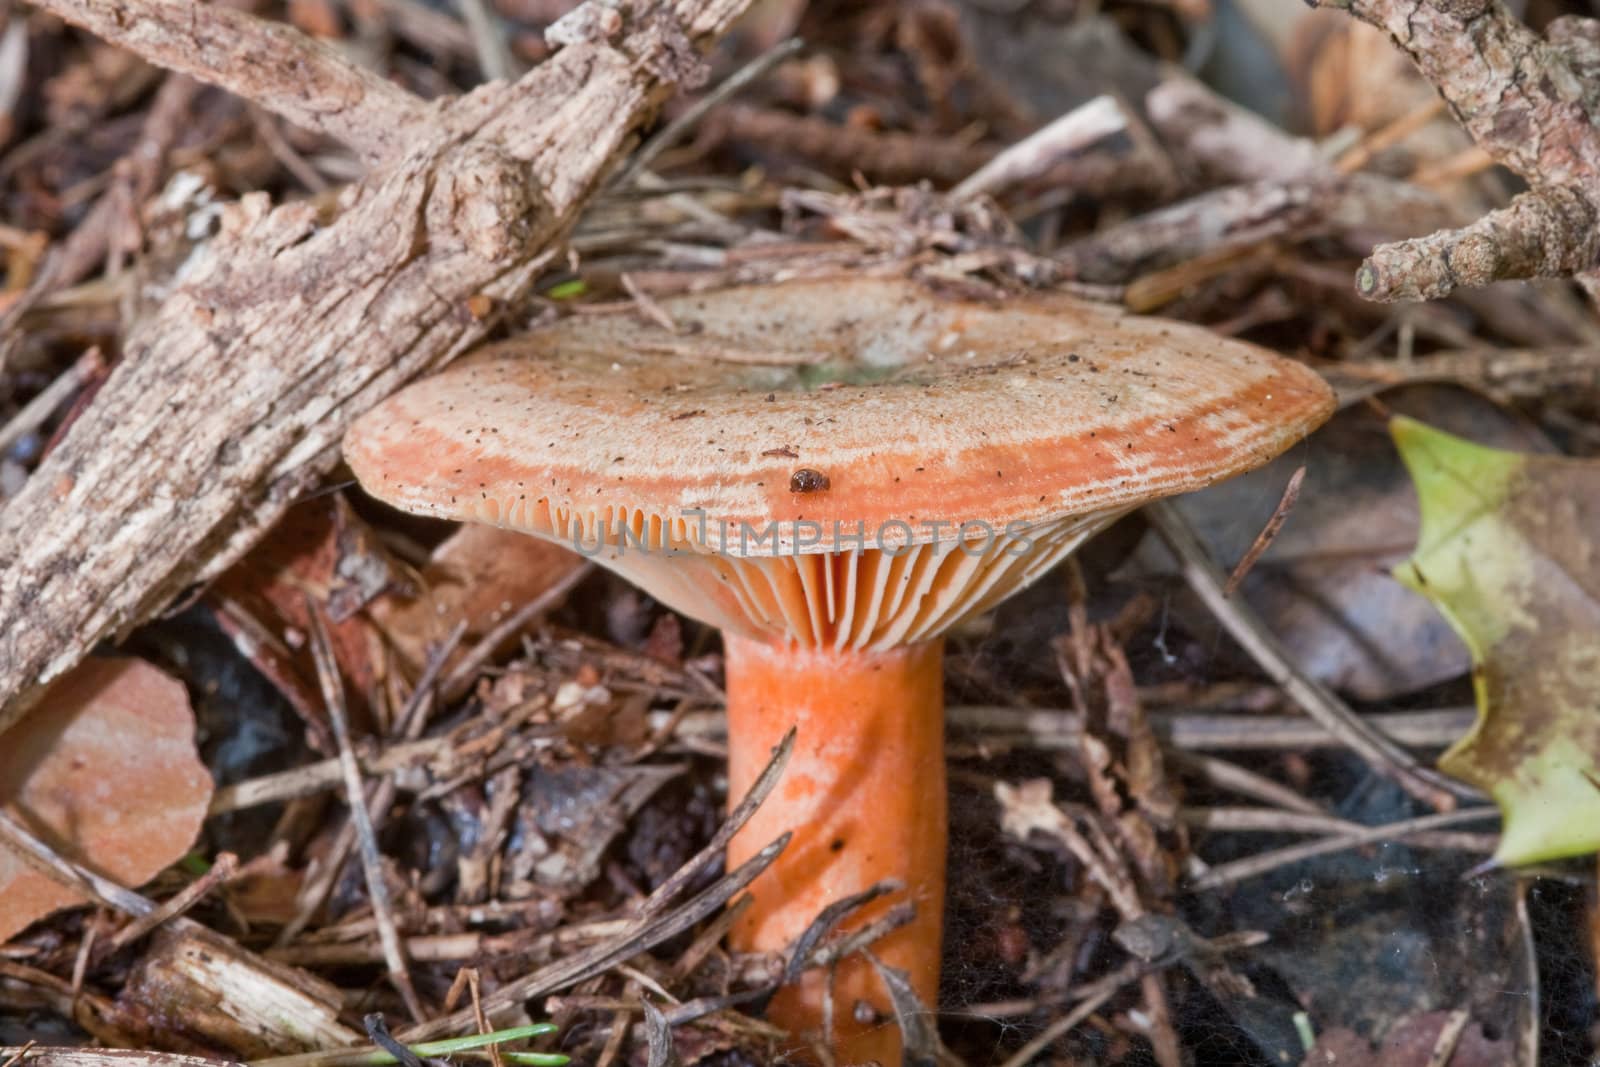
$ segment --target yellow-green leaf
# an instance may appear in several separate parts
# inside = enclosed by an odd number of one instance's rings
[[[1503,812],[1504,830],[1496,858],[1506,864],[1524,863],[1590,852],[1600,848],[1600,463],[1487,449],[1409,419],[1396,418],[1390,429],[1418,490],[1421,514],[1420,540],[1413,556],[1394,571],[1401,582],[1432,599],[1472,651],[1479,716],[1474,728],[1441,757],[1440,768],[1489,792]]]

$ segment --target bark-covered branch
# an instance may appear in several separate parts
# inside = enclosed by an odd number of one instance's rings
[[[1386,31],[1437,88],[1469,133],[1492,157],[1523,177],[1533,189],[1509,206],[1471,226],[1378,248],[1357,275],[1359,292],[1374,299],[1393,300],[1444,296],[1457,286],[1474,286],[1505,279],[1578,275],[1594,295],[1598,290],[1592,273],[1600,263],[1593,227],[1600,208],[1600,22],[1572,17],[1555,20],[1542,38],[1514,16],[1500,0],[1340,0],[1333,4]]]
[[[326,134],[348,145],[370,163],[393,156],[417,141],[429,119],[429,109],[418,97],[347,59],[331,47],[282,24],[269,22],[230,7],[179,0],[35,0],[39,7],[135,53],[151,62],[223,88],[255,102],[305,129]]]
[[[1371,299],[1389,301],[1439,298],[1460,287],[1479,287],[1501,280],[1575,276],[1600,263],[1600,211],[1583,189],[1575,186],[1556,186],[1546,190],[1526,192],[1509,204],[1462,229],[1438,232],[1421,238],[1379,246],[1359,269],[1356,282],[1358,292]]]
[[[91,405],[0,515],[0,730],[16,719],[43,685],[72,666],[98,641],[125,631],[237,557],[336,462],[338,443],[350,420],[413,377],[436,368],[481,338],[489,324],[468,309],[522,300],[587,199],[631,143],[631,135],[676,81],[699,74],[698,49],[726,28],[749,0],[676,0],[600,9],[594,24],[568,23],[570,44],[515,84],[493,83],[440,108],[438,120],[394,135],[394,153],[342,195],[336,218],[322,218],[310,202],[271,207],[263,194],[250,195],[226,213],[222,231],[183,267],[181,280],[159,311],[129,332],[123,358]],[[304,39],[277,33],[283,63],[318,63],[324,52]],[[327,108],[312,87],[300,115],[367,115],[368,96]],[[99,24],[112,42],[145,32],[110,14]],[[289,72],[277,68],[261,83],[282,88]],[[215,56],[217,45],[201,43],[195,52]],[[153,0],[164,8],[202,6]],[[184,68],[207,76],[198,61]]]

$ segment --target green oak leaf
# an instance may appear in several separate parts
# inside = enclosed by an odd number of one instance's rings
[[[1503,811],[1504,828],[1496,859],[1510,865],[1588,853],[1600,847],[1600,465],[1592,461],[1515,453],[1482,447],[1407,418],[1395,418],[1389,428],[1418,491],[1421,515],[1419,543],[1412,557],[1394,569],[1398,580],[1431,599],[1467,644],[1473,658],[1478,718],[1472,730],[1441,756],[1439,768],[1488,792]]]

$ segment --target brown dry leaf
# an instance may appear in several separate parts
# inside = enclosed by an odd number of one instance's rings
[[[1264,523],[1294,467],[1309,466],[1301,494],[1283,529],[1241,585],[1241,596],[1288,648],[1295,663],[1320,680],[1365,702],[1390,700],[1460,676],[1469,668],[1469,657],[1444,620],[1424,598],[1392,580],[1387,570],[1405,558],[1415,543],[1419,517],[1414,489],[1387,434],[1384,417],[1366,406],[1340,411],[1301,448],[1250,474],[1174,501],[1217,558],[1230,566],[1241,557]],[[1389,391],[1383,398],[1385,407],[1497,447],[1550,453],[1554,447],[1532,424],[1478,394],[1458,387],[1427,385]],[[1171,557],[1158,537],[1151,536],[1122,574],[1127,577],[1172,573]],[[1210,634],[1216,626],[1208,611],[1181,591],[1172,604],[1172,615],[1195,634]]]
[[[1297,94],[1311,133],[1319,137],[1328,136],[1347,126],[1368,132],[1394,120],[1435,95],[1433,90],[1383,32],[1338,12],[1319,10],[1304,14],[1292,32],[1285,56],[1287,70],[1293,72]]]
[[[89,659],[56,684],[27,717],[5,733],[0,749],[0,806],[64,855],[125,886],[138,886],[181,858],[191,846],[205,816],[214,786],[195,748],[195,722],[186,691],[180,683],[141,659]],[[54,910],[83,902],[83,897],[33,869],[15,854],[0,847],[0,943]]]
[[[314,707],[314,672],[307,643],[302,638],[308,628],[307,597],[322,606],[336,658],[352,696],[359,703],[373,688],[382,673],[382,651],[377,635],[358,610],[392,586],[405,582],[403,571],[386,554],[373,533],[340,496],[311,500],[292,509],[276,526],[270,536],[218,579],[212,590],[219,598],[235,603],[268,630],[281,647],[257,647],[255,664],[294,703]]]
[[[469,523],[437,547],[420,577],[423,592],[414,599],[392,593],[369,605],[368,612],[414,673],[425,664],[428,647],[442,641],[462,619],[468,627],[457,654],[512,612],[532,601],[584,563],[583,558],[566,548],[522,533]]]

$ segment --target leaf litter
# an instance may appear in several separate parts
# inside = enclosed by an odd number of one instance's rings
[[[129,648],[184,680],[206,723],[268,721],[306,746],[256,744],[266,763],[222,782],[218,817],[171,848],[140,850],[144,868],[126,874],[45,834],[64,860],[147,888],[135,912],[176,901],[185,912],[141,931],[109,894],[0,936],[0,1046],[39,1042],[27,1061],[186,1063],[293,1054],[312,1067],[364,1043],[362,1017],[379,1010],[402,1043],[506,1027],[541,1050],[604,1062],[760,1063],[775,1036],[758,1015],[782,976],[856,948],[824,914],[786,959],[731,955],[719,941],[749,870],[720,874],[719,657],[708,636],[537,541],[479,527],[455,532],[396,516],[337,489],[308,499],[186,615],[232,651],[220,668],[161,620],[134,632]],[[1317,1062],[1318,1050],[1391,1062],[1527,1062],[1541,1004],[1593,1003],[1582,870],[1548,867],[1536,893],[1504,874],[1459,877],[1496,848],[1506,862],[1592,847],[1580,826],[1540,827],[1523,757],[1549,751],[1550,728],[1500,722],[1504,709],[1532,703],[1520,674],[1546,658],[1538,640],[1494,657],[1484,724],[1445,761],[1490,789],[1517,780],[1504,839],[1435,821],[1314,726],[1192,606],[1179,611],[1167,572],[1104,579],[1141,532],[1135,519],[1090,548],[1083,593],[1052,579],[955,638],[949,676],[956,738],[951,986],[937,1006],[895,1002],[917,1055],[966,1062]],[[1496,198],[1459,127],[1426,105],[1432,92],[1369,30],[1298,29],[1289,54],[1309,121],[1301,138],[1248,118],[1175,68],[1205,14],[1197,4],[1114,4],[1101,16],[1019,18],[1004,5],[783,3],[731,39],[729,58],[756,59],[798,27],[809,42],[655,150],[651,171],[597,202],[573,235],[573,269],[546,279],[546,296],[634,304],[704,285],[806,272],[909,271],[987,297],[1043,282],[1192,319],[1308,357],[1383,406],[1397,382],[1455,381],[1493,397],[1436,396],[1469,433],[1527,418],[1568,454],[1595,453],[1592,330],[1571,293],[1547,285],[1470,291],[1398,314],[1348,295],[1353,257],[1447,209],[1475,215]],[[355,173],[336,147],[52,23],[9,15],[4,39],[30,51],[25,90],[1,102],[7,279],[0,303],[21,327],[0,342],[0,493],[11,495],[97,387],[91,362],[120,359],[126,316],[153,300],[205,228],[151,199],[175,166],[199,166],[209,188],[315,198]],[[1419,620],[1378,610],[1382,546],[1354,539],[1340,515],[1398,516],[1392,458],[1372,443],[1375,411],[1354,409],[1350,443],[1325,430],[1306,444],[1307,490],[1242,593],[1308,669],[1358,702],[1353,712],[1427,750],[1449,739],[1469,701],[1460,655]],[[382,49],[388,74],[428,94],[477,81],[478,51],[465,24],[422,4],[347,9],[314,1],[287,5],[291,23]],[[1109,91],[1125,102],[1122,132],[1022,168],[981,198],[940,194],[1072,109]],[[1225,571],[1268,519],[1284,479],[1268,472],[1260,483],[1183,502]],[[326,629],[377,856],[364,869],[342,790],[334,722],[312,652]],[[430,1018],[409,1028],[387,974],[370,877],[380,878],[401,954]],[[494,4],[514,63],[546,55],[538,29],[566,5]],[[1577,499],[1522,536],[1546,551],[1587,544]],[[104,783],[177,787],[131,747]],[[553,313],[540,303],[465,309],[517,323]],[[1586,1059],[1552,1023],[1542,1030],[1559,1063]],[[1332,456],[1354,457],[1351,482],[1318,483]],[[1328,624],[1348,636],[1331,665],[1315,660]],[[1362,176],[1330,179],[1325,148]],[[1502,614],[1558,612],[1556,596]],[[46,251],[67,253],[38,292]],[[1532,977],[1535,939],[1554,983]],[[1563,565],[1548,589],[1581,590]],[[211,726],[199,751],[222,768]],[[871,179],[936,185],[873,189]]]

